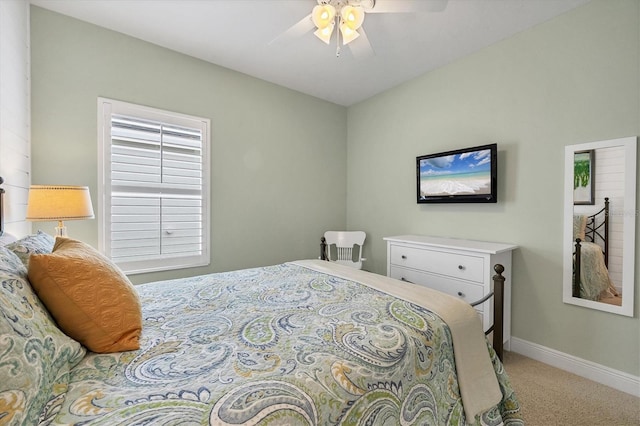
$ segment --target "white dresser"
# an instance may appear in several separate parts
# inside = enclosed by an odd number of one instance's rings
[[[504,266],[505,287],[504,298],[504,337],[505,349],[509,350],[510,338],[511,296],[511,278],[512,252],[518,246],[510,244],[447,238],[412,235],[405,235],[384,238],[387,243],[387,276],[435,289],[459,297],[469,303],[479,300],[492,291],[494,270],[494,265],[499,263]],[[476,307],[485,331],[493,324],[493,299]]]

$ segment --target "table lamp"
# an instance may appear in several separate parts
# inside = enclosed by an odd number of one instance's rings
[[[88,187],[84,186],[44,185],[31,185],[29,191],[28,198],[26,219],[30,221],[58,221],[58,226],[55,228],[56,232],[55,236],[67,237],[66,227],[63,221],[68,220],[78,220],[91,219],[95,217],[92,206],[89,189]]]

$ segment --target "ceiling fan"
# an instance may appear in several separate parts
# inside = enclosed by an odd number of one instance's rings
[[[331,43],[333,34],[336,34],[337,44],[336,57],[340,56],[342,45],[348,45],[354,55],[359,57],[373,55],[373,50],[363,27],[364,19],[366,14],[384,13],[402,13],[435,12],[443,11],[447,7],[448,0],[316,0],[317,4],[310,13],[273,40],[270,44],[280,40],[300,37],[313,30],[316,37],[327,44]],[[337,26],[338,30],[334,31]]]

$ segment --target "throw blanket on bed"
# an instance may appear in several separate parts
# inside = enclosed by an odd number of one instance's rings
[[[580,261],[581,265],[580,278],[580,297],[589,300],[600,300],[603,294],[613,287],[608,271],[605,265],[602,249],[598,244],[587,242],[582,242],[580,249]],[[615,289],[611,294],[616,294]]]
[[[46,408],[53,424],[208,424],[221,425],[256,424],[275,425],[288,424],[463,425],[467,420],[459,388],[458,361],[451,348],[459,344],[452,338],[448,326],[432,311],[409,301],[399,299],[349,279],[321,273],[292,263],[281,265],[160,282],[137,287],[142,301],[144,323],[141,350],[111,354],[89,354],[70,371],[68,390]],[[498,404],[469,422],[479,424],[521,424],[518,405],[501,364],[492,352],[492,360],[503,396]]]

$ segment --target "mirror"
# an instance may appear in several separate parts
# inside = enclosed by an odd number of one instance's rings
[[[636,203],[636,163],[637,137],[624,138],[566,146],[565,153],[564,221],[563,250],[563,302],[633,317]]]

